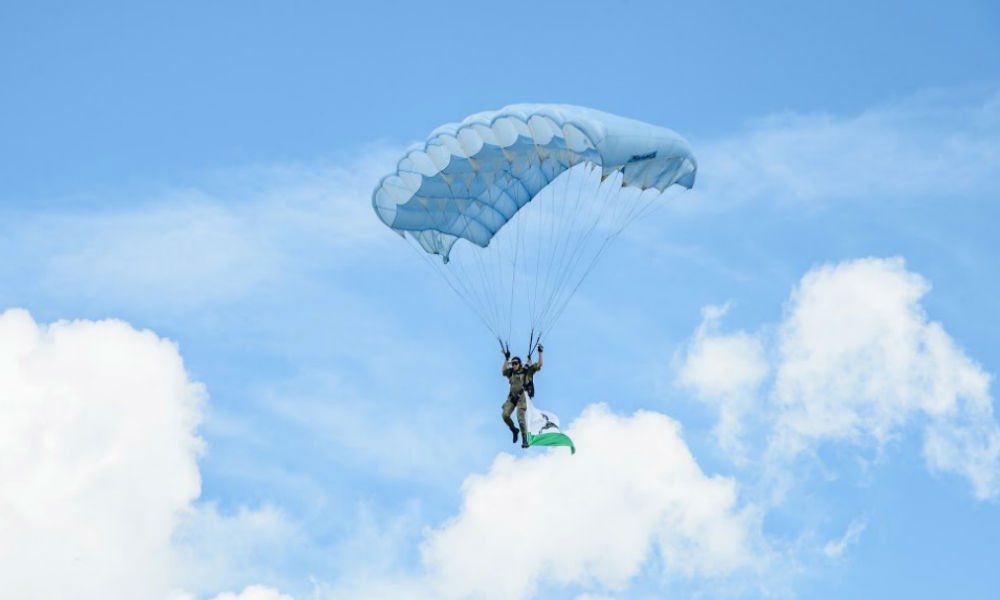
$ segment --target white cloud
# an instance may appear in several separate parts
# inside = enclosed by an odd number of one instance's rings
[[[934,374],[939,368],[924,351],[925,317],[918,301],[930,288],[922,278],[905,270],[902,261],[872,259],[823,266],[807,273],[791,296],[786,316],[779,330],[779,355],[774,400],[781,409],[775,444],[794,454],[798,443],[807,438],[858,438],[869,434],[882,444],[903,424],[913,410],[921,408],[925,394],[933,391]],[[957,365],[942,364],[939,372],[949,377]]]
[[[277,589],[265,586],[255,585],[245,587],[240,593],[226,592],[217,595],[211,600],[294,600],[293,597],[282,593]],[[182,592],[171,596],[168,600],[196,600],[195,596],[191,594]]]
[[[445,596],[512,599],[529,597],[540,583],[597,586],[614,590],[624,587],[657,554],[670,577],[728,577],[759,567],[766,553],[758,538],[759,517],[752,506],[739,507],[735,480],[703,474],[681,437],[679,425],[663,414],[641,411],[630,417],[617,416],[602,405],[592,405],[568,428],[579,449],[575,456],[559,450],[522,458],[501,454],[486,475],[470,476],[463,485],[463,502],[460,514],[429,534],[423,548],[423,558],[439,592]]]
[[[862,534],[867,528],[867,521],[855,519],[850,523],[842,536],[835,540],[831,540],[823,547],[823,551],[826,556],[830,558],[838,558],[842,556],[847,548],[858,543]]]
[[[677,379],[681,385],[695,391],[699,399],[717,410],[719,418],[715,434],[721,446],[734,458],[741,462],[745,459],[741,439],[743,431],[742,419],[755,404],[757,391],[768,371],[763,345],[759,339],[745,332],[719,334],[719,322],[729,309],[727,305],[722,307],[710,306],[702,310],[703,321],[686,348],[679,365]]]
[[[43,238],[42,231],[58,232],[50,255],[38,257],[44,282],[51,289],[67,286],[87,296],[102,294],[142,300],[169,299],[180,304],[197,305],[209,301],[223,300],[249,291],[267,279],[277,268],[277,251],[266,238],[262,238],[245,216],[209,198],[193,192],[183,192],[159,205],[119,213],[78,216],[44,216],[28,226],[32,239]]]
[[[280,568],[293,551],[311,545],[308,537],[298,524],[282,510],[266,505],[253,509],[243,506],[228,514],[221,513],[215,504],[207,503],[187,510],[175,527],[171,548],[174,568],[174,584],[187,590],[203,592],[237,588],[249,582],[266,582],[271,583],[284,581]]]
[[[171,586],[170,539],[179,516],[199,494],[200,482],[196,459],[203,442],[194,434],[205,393],[202,386],[189,380],[175,345],[148,331],[137,331],[121,321],[80,321],[38,325],[24,310],[9,310],[0,316],[0,528],[0,575],[6,595],[12,598],[163,598]]]
[[[184,554],[175,544],[183,525],[197,522],[202,571],[213,565],[230,566],[240,556],[262,546],[260,540],[291,539],[282,517],[267,510],[241,510],[236,517],[221,518],[211,505],[201,510],[192,506],[201,491],[197,459],[204,445],[196,432],[206,394],[202,385],[190,380],[176,345],[148,331],[138,331],[120,320],[56,322],[50,325],[37,324],[26,310],[13,309],[0,314],[0,532],[0,576],[6,597],[25,599],[77,598],[82,599],[195,598],[177,589],[186,581],[197,578],[196,563],[184,561]],[[222,600],[289,600],[273,591],[251,586],[237,596],[222,594]]]
[[[947,188],[951,193],[995,189],[1000,183],[1000,173],[995,167],[1000,161],[1000,94],[975,104],[951,94],[926,94],[871,109],[856,116],[781,114],[751,122],[745,132],[719,142],[699,144],[699,184],[685,202],[691,208],[708,199],[717,207],[748,200],[820,204],[843,200],[917,196]]]
[[[979,499],[997,495],[1000,470],[1000,430],[994,418],[989,390],[990,376],[964,354],[938,323],[929,322],[919,300],[930,288],[923,278],[906,270],[901,259],[865,259],[821,267],[808,273],[792,296],[786,317],[779,331],[779,362],[773,400],[780,411],[771,445],[772,452],[793,457],[812,441],[839,440],[863,443],[867,437],[881,446],[918,418],[925,422],[925,454],[932,469],[966,475]]]
[[[248,586],[241,592],[237,594],[236,593],[228,592],[217,595],[213,600],[293,600],[292,597],[281,593],[276,589],[263,586]]]
[[[930,286],[921,276],[906,270],[902,259],[860,259],[816,268],[807,273],[792,294],[778,332],[774,362],[775,382],[759,401],[771,418],[767,457],[772,464],[785,463],[823,443],[839,442],[881,449],[911,426],[924,428],[924,453],[928,467],[934,471],[956,473],[968,479],[977,498],[995,497],[1000,490],[1000,428],[995,420],[989,390],[990,377],[957,346],[940,324],[929,321],[920,303]],[[722,412],[741,409],[743,400],[732,401],[717,392],[720,384],[712,377],[692,377],[690,372],[699,372],[699,353],[690,351],[679,371],[679,379],[703,395],[721,397]],[[731,346],[738,358],[724,357],[727,364],[758,361],[761,352],[751,344]],[[705,325],[696,332],[691,346],[697,349],[709,342],[727,343],[733,337],[717,334],[705,337]],[[726,402],[736,402],[736,409],[729,408]]]
[[[314,600],[440,600],[441,596],[433,591],[426,580],[418,578],[395,578],[390,574],[384,574],[375,578],[367,577],[357,577],[334,583],[318,583],[314,591]]]
[[[410,389],[396,389],[378,382],[377,388],[362,390],[352,381],[331,381],[329,377],[309,380],[313,387],[307,388],[298,382],[286,382],[282,395],[268,393],[267,404],[272,413],[324,443],[315,452],[341,462],[347,457],[356,466],[362,466],[386,477],[427,483],[458,480],[466,475],[469,456],[492,457],[492,444],[482,436],[483,428],[494,432],[497,428],[494,413],[498,414],[503,397],[496,401],[496,409],[485,413],[470,414],[463,428],[441,435],[442,416],[450,413],[470,393],[453,390],[454,382],[442,382],[433,397],[424,399],[404,412],[388,411],[382,406],[369,402],[371,397],[419,393]],[[382,364],[391,366],[393,372],[389,377],[408,382],[420,379],[421,364],[410,364],[410,358],[422,351],[433,356],[429,342],[409,355],[394,349],[372,351]],[[372,330],[367,340],[359,343],[370,343],[372,338],[385,341],[383,347],[406,346],[406,342],[396,342],[389,333],[382,336]],[[463,453],[454,453],[456,447],[465,448]],[[375,429],[380,435],[372,436]]]
[[[0,224],[0,250],[19,259],[0,264],[0,273],[8,280],[21,280],[23,290],[36,288],[43,293],[56,296],[95,297],[133,308],[137,305],[190,309],[244,297],[284,279],[289,273],[308,274],[319,268],[330,269],[384,244],[399,242],[372,215],[369,199],[373,183],[388,170],[397,152],[394,148],[370,148],[342,166],[251,167],[204,178],[200,186],[146,194],[125,204],[108,199],[95,202],[102,210],[65,210],[11,215]]]

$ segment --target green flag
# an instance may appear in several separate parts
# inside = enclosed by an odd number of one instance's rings
[[[528,399],[527,404],[527,410],[528,442],[530,446],[567,446],[571,448],[571,453],[575,453],[575,448],[571,439],[560,430],[558,418],[553,413],[537,409]]]

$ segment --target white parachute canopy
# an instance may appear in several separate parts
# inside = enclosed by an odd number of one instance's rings
[[[381,221],[413,244],[495,336],[508,345],[513,333],[521,334],[535,342],[554,327],[567,304],[611,241],[661,197],[662,192],[674,185],[689,188],[695,183],[696,163],[688,142],[669,129],[587,108],[552,104],[522,104],[472,115],[461,122],[441,126],[399,160],[395,172],[383,178],[372,194],[373,208]]]

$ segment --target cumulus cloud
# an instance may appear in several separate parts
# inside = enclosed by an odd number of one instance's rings
[[[195,599],[178,588],[193,577],[176,543],[184,524],[199,523],[200,558],[211,565],[213,556],[227,556],[250,551],[256,538],[288,538],[281,520],[266,511],[241,510],[237,517],[222,517],[210,506],[200,510],[193,503],[201,492],[197,459],[204,446],[196,432],[206,394],[204,387],[190,379],[176,345],[149,331],[137,331],[121,320],[61,321],[48,325],[37,323],[26,310],[13,309],[0,314],[0,532],[0,576],[6,596],[28,600],[59,598],[99,599],[172,598]],[[291,600],[271,590],[250,586],[239,595],[220,595],[223,600]],[[222,548],[204,542],[224,537],[229,545]]]
[[[919,301],[929,290],[929,284],[920,276],[906,270],[902,259],[867,259],[820,267],[805,276],[791,298],[789,309],[779,331],[779,360],[773,398],[779,414],[771,443],[772,452],[792,457],[813,441],[839,440],[863,443],[867,437],[881,446],[911,423],[923,423],[927,464],[934,470],[957,473],[968,478],[977,497],[985,498],[997,495],[1000,452],[1000,430],[994,418],[989,390],[990,377],[961,350],[938,323],[930,322]]]
[[[176,346],[148,331],[138,331],[116,320],[60,322],[47,326],[36,323],[25,310],[8,310],[0,316],[0,474],[0,574],[5,594],[13,598],[163,598],[171,584],[170,539],[179,516],[200,493],[200,481],[196,459],[203,446],[195,431],[205,393],[202,386],[189,380]]]
[[[695,391],[699,399],[717,410],[719,418],[715,434],[721,446],[734,458],[742,462],[745,458],[741,440],[743,418],[756,402],[756,394],[768,371],[762,341],[744,331],[726,335],[719,332],[719,322],[729,309],[727,305],[705,307],[702,312],[703,321],[688,344],[680,360],[677,379],[681,385]]]
[[[772,464],[786,463],[822,443],[842,443],[880,448],[912,427],[923,429],[925,462],[932,471],[960,474],[969,481],[977,498],[994,498],[1000,490],[1000,429],[995,419],[989,390],[990,376],[961,350],[940,324],[929,320],[920,302],[931,286],[921,276],[906,270],[902,259],[862,259],[817,267],[806,274],[791,295],[778,331],[772,367],[775,374],[773,384],[760,398],[771,416],[766,455]],[[697,368],[698,353],[690,354],[680,368],[680,379],[704,395],[717,394],[718,384],[686,375]],[[756,361],[761,355],[754,346],[738,349],[744,361]],[[695,334],[693,346],[705,343],[701,329]],[[714,333],[710,339],[726,341],[729,336]]]
[[[528,598],[539,584],[577,584],[614,590],[622,588],[657,555],[668,576],[723,578],[758,568],[766,555],[759,538],[759,516],[752,506],[740,506],[735,480],[703,473],[680,435],[680,425],[661,413],[640,411],[629,417],[616,415],[603,405],[592,405],[568,428],[579,449],[576,455],[558,451],[521,458],[501,454],[487,474],[471,476],[463,485],[463,503],[458,515],[429,534],[422,550],[424,561],[441,594],[451,597],[502,598]]]

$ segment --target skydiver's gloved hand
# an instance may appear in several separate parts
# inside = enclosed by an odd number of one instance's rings
[[[540,344],[537,345],[537,350],[539,354],[543,353],[544,347]]]
[[[506,360],[509,360],[510,358],[510,351],[508,350],[504,350],[503,352],[503,356],[504,354]]]

